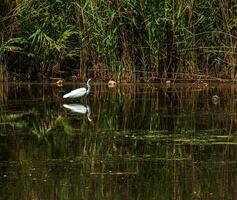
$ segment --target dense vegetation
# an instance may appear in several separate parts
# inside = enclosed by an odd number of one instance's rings
[[[117,80],[131,81],[136,80],[142,81],[163,79],[188,80],[203,78],[208,79],[235,79],[237,26],[237,0],[201,0],[197,1],[173,0],[90,0],[43,0],[39,1],[25,0],[2,0],[0,4],[0,41],[1,45],[0,52],[1,80],[7,79],[7,77],[22,78],[31,80],[47,78],[54,76],[75,77],[83,79],[89,76],[102,79],[113,78]]]

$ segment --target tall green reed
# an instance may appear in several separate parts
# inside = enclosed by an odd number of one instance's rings
[[[27,69],[32,69],[32,73],[46,74],[51,71],[54,65],[59,65],[67,72],[75,73],[81,78],[86,78],[88,75],[104,79],[112,78],[120,80],[132,81],[136,79],[141,81],[171,78],[172,79],[195,79],[201,76],[208,79],[215,77],[235,79],[237,23],[235,9],[237,4],[234,0],[222,1],[217,2],[212,0],[191,1],[173,0],[158,1],[144,0],[112,0],[108,1],[102,0],[82,0],[56,1],[44,0],[39,2],[23,0],[17,1],[14,13],[20,28],[12,37],[22,38],[22,44],[14,44],[22,49],[27,64]],[[14,57],[20,57],[17,52]]]
[[[79,37],[78,31],[76,29],[72,18],[69,18],[70,14],[72,11],[72,1],[59,1],[53,2],[46,0],[38,2],[23,1],[19,2],[16,7],[16,15],[17,19],[20,23],[20,32],[15,34],[24,42],[21,46],[25,55],[26,55],[26,60],[32,60],[28,67],[29,76],[33,70],[36,73],[44,75],[48,73],[52,69],[54,65],[59,65],[66,60],[73,59],[78,56],[77,47],[76,43]]]

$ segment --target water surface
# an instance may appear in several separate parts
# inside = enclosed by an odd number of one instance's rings
[[[205,86],[193,84],[185,85],[166,86],[157,84],[125,84],[115,88],[109,88],[104,84],[93,84],[91,93],[87,98],[69,99],[62,99],[63,94],[83,85],[79,84],[66,84],[62,87],[58,87],[48,84],[17,84],[0,85],[0,193],[1,199],[137,199],[236,199],[237,163],[237,136],[237,120],[236,111],[237,97],[235,85],[211,85]]]

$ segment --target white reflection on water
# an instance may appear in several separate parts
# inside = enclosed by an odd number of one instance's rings
[[[82,114],[86,114],[87,116],[88,121],[90,121],[91,123],[92,119],[90,118],[91,112],[91,110],[89,106],[87,105],[85,106],[81,104],[63,104],[63,108],[64,107],[72,111],[73,112],[79,113]]]

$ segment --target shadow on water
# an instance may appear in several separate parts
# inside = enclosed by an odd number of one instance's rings
[[[235,199],[236,195],[237,159],[236,145],[237,145],[236,87],[231,85],[210,86],[202,88],[192,85],[177,85],[173,87],[167,87],[160,85],[122,85],[116,88],[110,89],[105,85],[93,84],[91,93],[87,98],[73,99],[63,99],[62,97],[65,92],[78,87],[78,85],[66,85],[62,88],[55,88],[50,85],[43,85],[0,85],[0,194],[3,199],[165,199]]]

